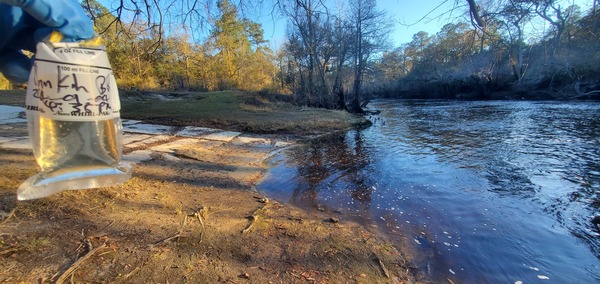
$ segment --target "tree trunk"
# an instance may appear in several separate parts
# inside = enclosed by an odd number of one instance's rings
[[[360,105],[360,89],[362,84],[361,79],[363,69],[362,50],[362,33],[361,22],[362,21],[358,20],[356,33],[357,33],[356,39],[355,62],[355,76],[353,86],[353,97],[352,101],[350,105],[349,111],[353,113],[364,113],[364,111]],[[360,20],[360,14],[359,17]]]
[[[345,100],[345,96],[341,80],[341,75],[343,64],[343,60],[344,62],[343,56],[340,56],[337,67],[335,80],[334,83],[333,91],[337,96],[337,103],[336,108],[339,109],[348,111]]]
[[[349,111],[353,113],[364,113],[364,110],[361,108],[360,103],[360,87],[361,83],[359,77],[358,77],[354,80],[354,84],[353,98],[350,105]]]
[[[517,26],[518,38],[518,42],[517,67],[515,71],[515,74],[520,85],[520,83],[521,79],[524,73],[523,52],[523,34],[521,26]]]

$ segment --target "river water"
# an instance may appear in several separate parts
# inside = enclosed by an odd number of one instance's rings
[[[304,147],[294,148],[281,153],[271,160],[271,168],[259,189],[281,201],[338,214],[341,220],[348,218],[358,219],[385,232],[391,240],[412,255],[412,264],[428,281],[448,283],[448,278],[455,283],[600,283],[600,232],[591,221],[592,216],[600,213],[600,102],[549,102],[503,101],[482,102],[379,100],[371,103],[371,108],[381,110],[381,114],[370,117],[374,124],[368,128],[330,136]]]

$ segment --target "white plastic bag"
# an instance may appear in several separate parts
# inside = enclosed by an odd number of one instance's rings
[[[41,171],[21,184],[17,192],[17,199],[22,200],[40,198],[65,190],[83,189],[115,185],[127,181],[131,176],[131,167],[121,161],[122,145],[122,128],[120,116],[120,105],[117,87],[104,46],[88,42],[64,43],[40,42],[37,46],[36,56],[29,80],[26,98],[26,108],[29,134],[34,154]]]

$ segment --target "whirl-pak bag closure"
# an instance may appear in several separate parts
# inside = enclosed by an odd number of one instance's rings
[[[28,83],[26,98],[26,108],[29,134],[36,160],[42,171],[28,179],[18,188],[17,199],[22,200],[40,198],[64,190],[82,189],[115,185],[127,181],[131,176],[131,168],[121,161],[122,145],[122,126],[120,116],[120,104],[118,90],[104,46],[100,44],[99,38],[86,42],[56,42],[50,41],[38,43],[36,56]]]

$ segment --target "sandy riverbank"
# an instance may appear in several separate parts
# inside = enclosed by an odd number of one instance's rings
[[[242,144],[229,142],[216,144],[207,143],[178,148],[171,156],[153,152],[150,159],[136,165],[132,179],[123,185],[99,189],[65,192],[37,200],[17,203],[15,195],[18,184],[38,171],[31,151],[26,149],[0,149],[0,186],[0,260],[5,268],[0,271],[0,281],[12,283],[66,282],[153,283],[407,283],[415,281],[403,255],[373,229],[346,219],[339,214],[305,210],[273,201],[252,189],[266,169],[262,159],[273,149],[256,144]],[[0,137],[26,136],[24,123],[0,127]],[[156,145],[149,144],[125,151],[143,150]]]

